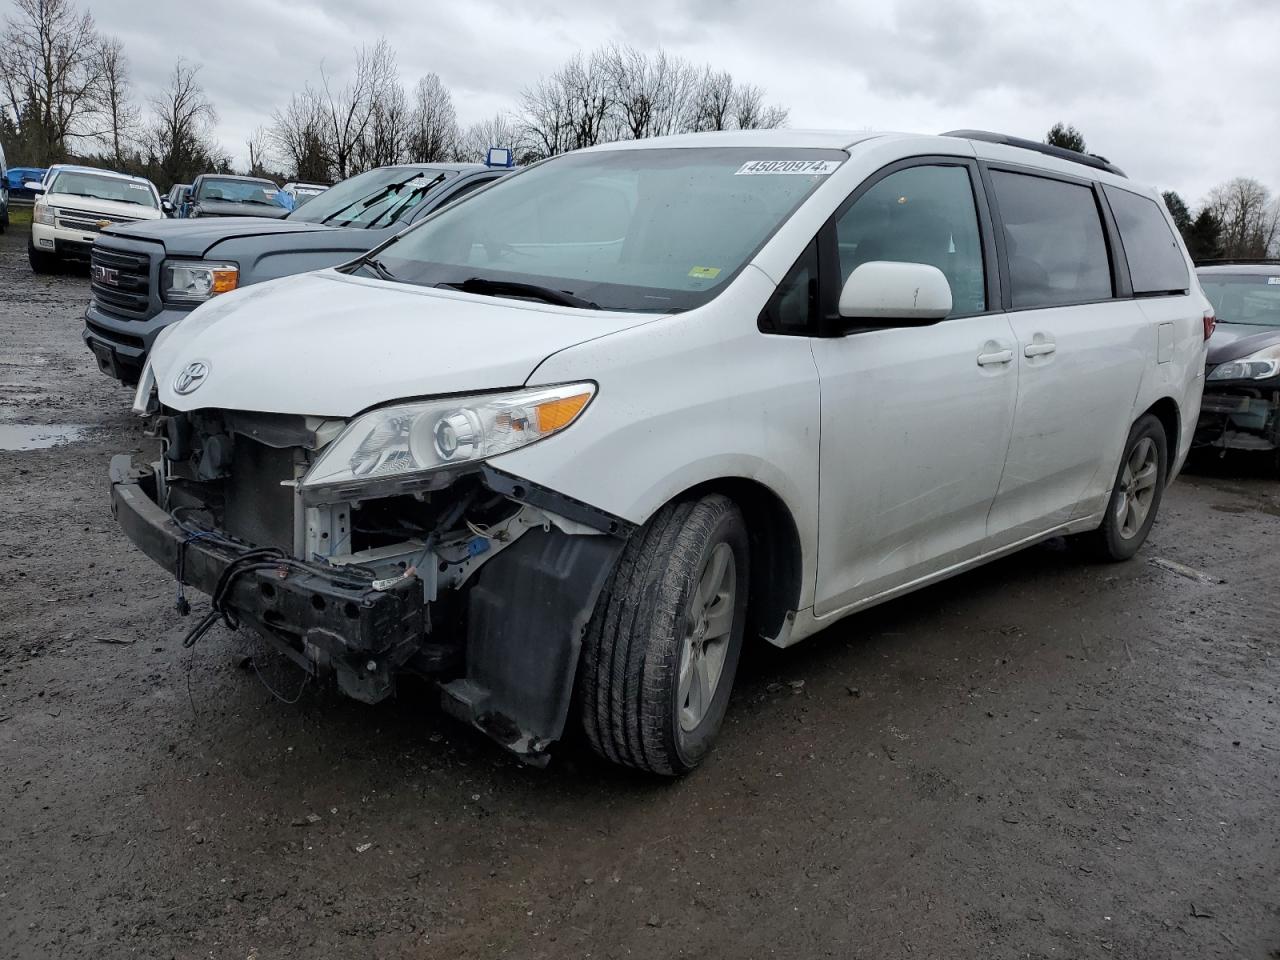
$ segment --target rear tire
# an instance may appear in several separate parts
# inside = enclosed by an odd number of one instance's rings
[[[1167,481],[1169,461],[1165,431],[1158,418],[1149,414],[1140,418],[1131,429],[1115,480],[1102,525],[1096,530],[1085,536],[1094,553],[1102,560],[1116,562],[1131,559],[1143,545],[1156,518]]]
[[[737,505],[722,495],[710,495],[664,507],[629,541],[610,580],[597,603],[585,639],[580,682],[581,720],[591,746],[602,758],[657,774],[676,777],[693,769],[708,752],[723,721],[743,644],[749,576],[748,537]]]
[[[29,262],[33,272],[37,274],[51,274],[56,272],[58,268],[58,261],[55,256],[39,251],[29,245],[28,252]]]

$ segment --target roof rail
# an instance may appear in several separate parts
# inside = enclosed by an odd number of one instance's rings
[[[1195,260],[1195,266],[1242,265],[1280,265],[1280,258],[1212,258]]]
[[[961,129],[946,132],[940,135],[1005,145],[1028,150],[1098,169],[1127,178],[1127,174],[1103,157],[1089,153],[1082,153],[1072,150],[1022,138],[986,131]]]

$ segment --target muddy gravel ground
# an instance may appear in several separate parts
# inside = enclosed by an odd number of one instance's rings
[[[660,783],[610,768],[570,742],[546,770],[527,769],[440,712],[428,688],[414,686],[379,708],[344,701],[265,656],[252,635],[217,630],[187,654],[171,581],[116,533],[105,491],[109,456],[146,447],[123,390],[97,372],[79,337],[88,281],[82,276],[32,277],[19,230],[0,240],[0,956],[45,958],[932,957],[1280,957],[1280,485],[1256,465],[1233,461],[1175,483],[1145,552],[1127,565],[1099,566],[1055,542],[850,620],[794,651],[751,650],[717,750],[701,770],[680,783]],[[1169,558],[1205,573],[1204,583],[1150,563]],[[61,437],[60,446],[14,450]]]

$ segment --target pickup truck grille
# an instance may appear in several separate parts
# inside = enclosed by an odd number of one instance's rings
[[[151,313],[150,293],[151,261],[147,255],[105,248],[100,240],[94,244],[91,256],[91,290],[94,298],[105,311],[133,319],[146,319]]]
[[[116,216],[64,208],[57,208],[55,212],[56,227],[92,233],[97,233],[108,226],[112,226],[136,222],[136,218]]]

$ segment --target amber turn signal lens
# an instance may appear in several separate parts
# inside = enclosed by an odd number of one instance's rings
[[[591,397],[589,392],[568,397],[544,402],[535,406],[539,433],[549,433],[560,429],[571,423],[587,404]]]
[[[228,270],[212,270],[212,283],[211,294],[219,294],[229,292],[237,288],[238,282],[238,270],[232,269]]]

